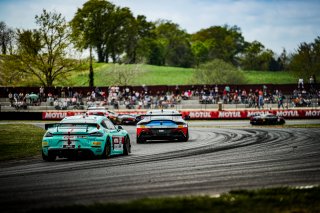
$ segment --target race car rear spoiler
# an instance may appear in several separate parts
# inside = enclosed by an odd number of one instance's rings
[[[143,116],[147,117],[150,116],[182,116],[182,114],[142,114],[144,115],[140,115]]]
[[[50,128],[57,128],[57,131],[59,127],[81,128],[96,127],[97,127],[97,124],[95,123],[75,123],[77,124],[73,123],[52,123],[48,124],[45,124],[45,129],[48,130]]]

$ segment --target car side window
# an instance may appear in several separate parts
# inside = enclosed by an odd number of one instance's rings
[[[102,121],[101,124],[104,128],[108,129],[108,127],[105,122],[106,121]]]
[[[107,127],[107,129],[113,130],[117,129],[116,128],[113,123],[109,120],[104,120],[105,123]]]

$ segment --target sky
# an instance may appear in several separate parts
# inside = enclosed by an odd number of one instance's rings
[[[273,50],[276,54],[280,54],[285,47],[287,53],[294,53],[302,42],[311,43],[320,35],[320,0],[156,0],[110,0],[113,4],[123,7],[129,7],[135,16],[140,15],[145,15],[148,21],[155,21],[160,19],[169,20],[178,25],[189,33],[194,33],[200,30],[214,26],[235,25],[239,27],[246,41],[251,42],[255,40],[259,41],[268,49]],[[72,19],[77,9],[82,7],[86,0],[0,0],[0,21],[4,21],[8,27],[15,28],[32,29],[37,27],[35,23],[35,16],[41,14],[43,9],[60,13],[69,21]]]

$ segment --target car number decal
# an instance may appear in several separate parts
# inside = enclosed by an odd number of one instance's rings
[[[113,137],[113,149],[116,150],[121,150],[121,151],[123,150],[123,146],[122,141],[123,137]]]
[[[75,148],[75,141],[67,140],[69,141],[63,141],[63,148]]]
[[[63,139],[66,140],[71,139],[69,140],[73,139],[76,139],[76,136],[72,136],[68,135],[67,136],[63,136]]]

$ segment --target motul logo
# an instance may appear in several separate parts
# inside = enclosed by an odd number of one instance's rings
[[[320,116],[320,111],[306,111],[305,116],[308,117],[316,117]]]
[[[259,115],[267,114],[270,112],[268,111],[248,111],[247,116],[248,117]]]
[[[277,114],[278,116],[289,117],[299,117],[298,111],[278,111]]]
[[[67,116],[67,113],[65,112],[43,112],[43,119],[62,119]]]
[[[241,115],[239,111],[237,112],[219,112],[219,116],[217,117],[222,118],[241,118]]]
[[[189,118],[211,118],[211,116],[210,112],[190,112],[189,116],[191,117]]]

